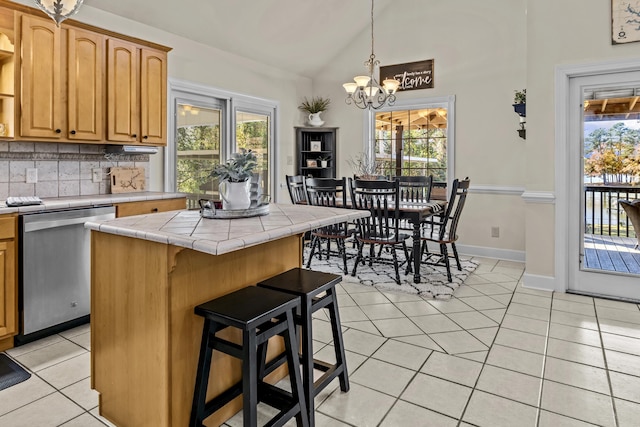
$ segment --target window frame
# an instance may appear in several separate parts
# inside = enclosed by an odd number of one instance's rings
[[[195,105],[201,105],[206,108],[223,108],[221,123],[220,160],[225,162],[235,150],[235,124],[236,111],[254,112],[258,114],[271,115],[271,127],[269,155],[270,169],[269,173],[270,183],[269,194],[277,200],[277,194],[276,190],[278,187],[276,170],[278,170],[279,147],[276,142],[279,134],[278,113],[280,102],[237,93],[195,83],[169,78],[168,129],[168,142],[165,151],[165,159],[164,190],[170,192],[175,192],[177,183],[176,171],[177,149],[175,141],[178,103],[189,103]]]
[[[365,128],[363,145],[367,156],[372,159],[375,155],[375,114],[381,112],[390,112],[402,110],[416,110],[428,108],[447,108],[447,169],[446,173],[447,179],[447,185],[450,186],[456,176],[455,171],[455,95],[441,97],[435,97],[415,98],[403,100],[399,100],[392,106],[386,106],[377,110],[366,110],[365,115]]]

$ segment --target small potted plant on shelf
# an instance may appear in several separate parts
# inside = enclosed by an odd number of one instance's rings
[[[331,158],[331,156],[327,155],[322,155],[317,158],[317,159],[319,163],[320,167],[324,168],[328,167],[328,162]]]
[[[250,180],[257,165],[257,156],[250,150],[242,149],[241,152],[232,154],[232,157],[225,163],[217,165],[210,173],[210,177],[218,178],[220,182],[219,187],[219,192],[223,202],[223,210],[234,210],[249,209],[251,202],[250,194],[251,184]]]
[[[526,89],[521,90],[515,90],[514,102],[513,106],[515,111],[519,116],[524,117],[526,116]]]
[[[330,103],[330,98],[314,97],[310,100],[305,97],[302,103],[298,107],[299,109],[308,113],[308,121],[309,125],[314,126],[321,126],[325,123],[320,118],[320,113],[326,111]]]

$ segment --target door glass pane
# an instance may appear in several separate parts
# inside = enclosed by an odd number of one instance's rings
[[[414,176],[421,175],[426,176],[433,175],[435,182],[446,182],[447,150],[447,109],[442,107],[413,110],[403,110],[380,112],[376,113],[376,126],[375,155],[381,174],[392,176]]]
[[[582,231],[582,270],[599,270],[627,274],[640,274],[640,252],[637,247],[636,230],[633,223],[640,221],[640,207],[624,209],[625,201],[632,201],[639,199],[640,167],[640,107],[636,93],[640,90],[632,88],[614,88],[587,89],[583,93],[583,173],[584,217]]]
[[[199,198],[218,199],[218,179],[210,178],[209,174],[216,164],[220,164],[220,143],[222,111],[218,109],[199,107],[195,105],[178,103],[177,107],[176,128],[176,170],[177,191],[187,193],[188,207],[193,208],[199,207],[197,202]]]
[[[237,150],[243,149],[250,150],[256,153],[258,165],[256,169],[257,176],[258,194],[265,195],[269,194],[270,182],[270,170],[269,157],[271,126],[270,116],[266,114],[259,114],[241,111],[236,111],[236,146]]]

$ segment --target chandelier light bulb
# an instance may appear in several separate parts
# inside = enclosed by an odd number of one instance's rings
[[[363,88],[368,85],[368,84],[371,79],[371,77],[367,76],[357,76],[353,78],[355,82],[358,87]]]

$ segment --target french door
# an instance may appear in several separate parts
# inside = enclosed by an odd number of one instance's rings
[[[569,138],[568,156],[569,162],[568,205],[569,275],[568,290],[572,292],[631,300],[640,300],[640,251],[636,247],[635,231],[618,201],[640,198],[637,188],[640,178],[640,109],[640,72],[619,72],[570,78],[569,84]]]

